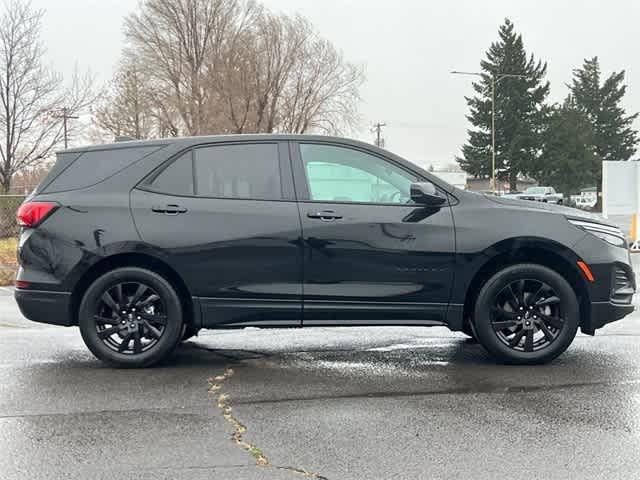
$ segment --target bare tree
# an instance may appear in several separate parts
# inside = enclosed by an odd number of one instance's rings
[[[242,18],[250,15],[253,3],[243,3],[239,0],[149,0],[143,4],[140,12],[130,15],[125,22],[126,54],[139,64],[150,81],[150,86],[155,93],[157,106],[169,112],[176,111],[179,115],[179,123],[167,117],[167,123],[175,125],[191,135],[206,133],[214,122],[218,112],[208,79],[213,75],[212,69],[217,68],[219,55],[225,42],[241,28]]]
[[[250,0],[145,0],[138,11],[126,18],[125,33],[124,65],[135,65],[136,78],[126,77],[119,71],[94,121],[104,130],[119,134],[126,132],[130,135],[194,135],[220,133],[296,132],[318,131],[334,133],[354,125],[359,98],[358,91],[364,79],[363,70],[347,62],[331,43],[321,38],[308,20],[302,17],[276,14]],[[155,132],[143,129],[139,119],[156,118],[159,129]],[[144,102],[138,102],[137,84],[142,80]]]
[[[115,136],[125,136],[137,139],[149,138],[153,133],[153,115],[151,107],[153,103],[147,88],[143,81],[143,77],[135,64],[131,65],[125,64],[120,67],[113,80],[102,95],[94,110],[94,122],[98,128]]]
[[[358,121],[357,107],[360,100],[359,89],[364,81],[364,72],[362,68],[345,61],[342,54],[328,41],[311,32],[297,56],[282,94],[282,102],[279,108],[281,115],[279,130],[294,133],[303,133],[311,131],[336,134],[355,127]]]
[[[0,188],[5,192],[9,191],[14,174],[47,158],[62,142],[64,133],[62,114],[73,115],[87,104],[92,81],[89,75],[83,77],[76,72],[69,88],[65,90],[61,76],[44,65],[44,49],[40,38],[42,11],[32,10],[30,4],[17,0],[7,3],[0,19]]]
[[[227,108],[227,113],[235,132],[280,132],[303,133],[310,131],[336,133],[354,126],[357,121],[357,105],[360,99],[359,89],[365,78],[361,68],[347,62],[332,44],[319,36],[309,21],[300,16],[276,15],[263,9],[242,38],[227,55],[227,64],[216,84]]]

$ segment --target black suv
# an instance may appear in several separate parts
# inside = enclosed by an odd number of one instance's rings
[[[53,170],[19,209],[18,220],[23,227],[18,252],[21,267],[17,277],[15,296],[24,315],[31,320],[66,326],[78,325],[88,348],[99,358],[116,366],[146,367],[168,356],[179,342],[205,328],[394,325],[443,326],[472,335],[500,361],[524,364],[547,362],[564,352],[580,329],[587,334],[632,312],[635,282],[625,237],[618,228],[574,209],[476,194],[454,188],[420,168],[388,152],[360,142],[329,137],[284,135],[241,135],[126,142],[60,152]]]

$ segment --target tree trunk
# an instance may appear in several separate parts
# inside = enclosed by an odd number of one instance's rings
[[[600,172],[597,176],[596,185],[596,202],[591,211],[598,212],[602,212],[602,172],[602,164],[600,164]]]
[[[11,183],[11,178],[10,176],[2,179],[0,183],[0,188],[3,194],[6,195],[10,193]]]
[[[512,169],[509,173],[509,188],[511,192],[513,192],[517,191],[517,174],[518,173],[513,170]]]

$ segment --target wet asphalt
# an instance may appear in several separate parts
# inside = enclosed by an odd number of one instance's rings
[[[640,479],[640,313],[603,328],[595,338],[579,335],[564,356],[544,367],[496,366],[480,346],[442,328],[326,328],[286,330],[253,329],[206,332],[182,345],[168,364],[147,370],[113,370],[96,361],[83,345],[78,330],[40,325],[22,319],[7,288],[0,290],[0,479],[293,479],[300,478],[355,479],[567,479]]]

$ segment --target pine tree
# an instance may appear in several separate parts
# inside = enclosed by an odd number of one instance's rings
[[[533,55],[527,55],[521,35],[516,32],[511,21],[507,18],[499,30],[499,40],[491,44],[485,59],[481,62],[482,76],[480,82],[474,82],[473,87],[477,95],[471,98],[466,98],[470,111],[467,117],[473,127],[469,132],[468,143],[462,147],[463,157],[458,159],[462,168],[471,175],[482,177],[490,177],[492,168],[491,115],[491,92],[492,78],[496,80],[495,99],[496,160],[497,178],[508,180],[511,189],[515,190],[518,175],[531,173],[534,169],[542,148],[544,126],[548,108],[545,104],[549,91],[549,84],[545,79],[547,64],[534,59]],[[513,77],[508,75],[521,75],[525,77]]]
[[[639,139],[638,133],[633,127],[633,123],[639,114],[627,115],[621,104],[626,91],[624,83],[625,71],[614,72],[602,83],[598,57],[584,60],[583,67],[575,70],[572,83],[569,87],[577,108],[585,115],[593,130],[593,143],[595,150],[601,161],[592,167],[598,191],[601,192],[602,169],[601,160],[628,160],[636,153]],[[598,193],[598,205],[600,205],[600,197]]]
[[[601,163],[601,159],[596,151],[594,144],[594,132],[586,114],[577,108],[575,99],[570,95],[562,105],[558,105],[553,108],[549,116],[542,155],[538,164],[538,170],[532,174],[541,184],[555,187],[557,191],[562,192],[567,195],[579,192],[581,188],[596,184],[597,179],[596,172]]]

